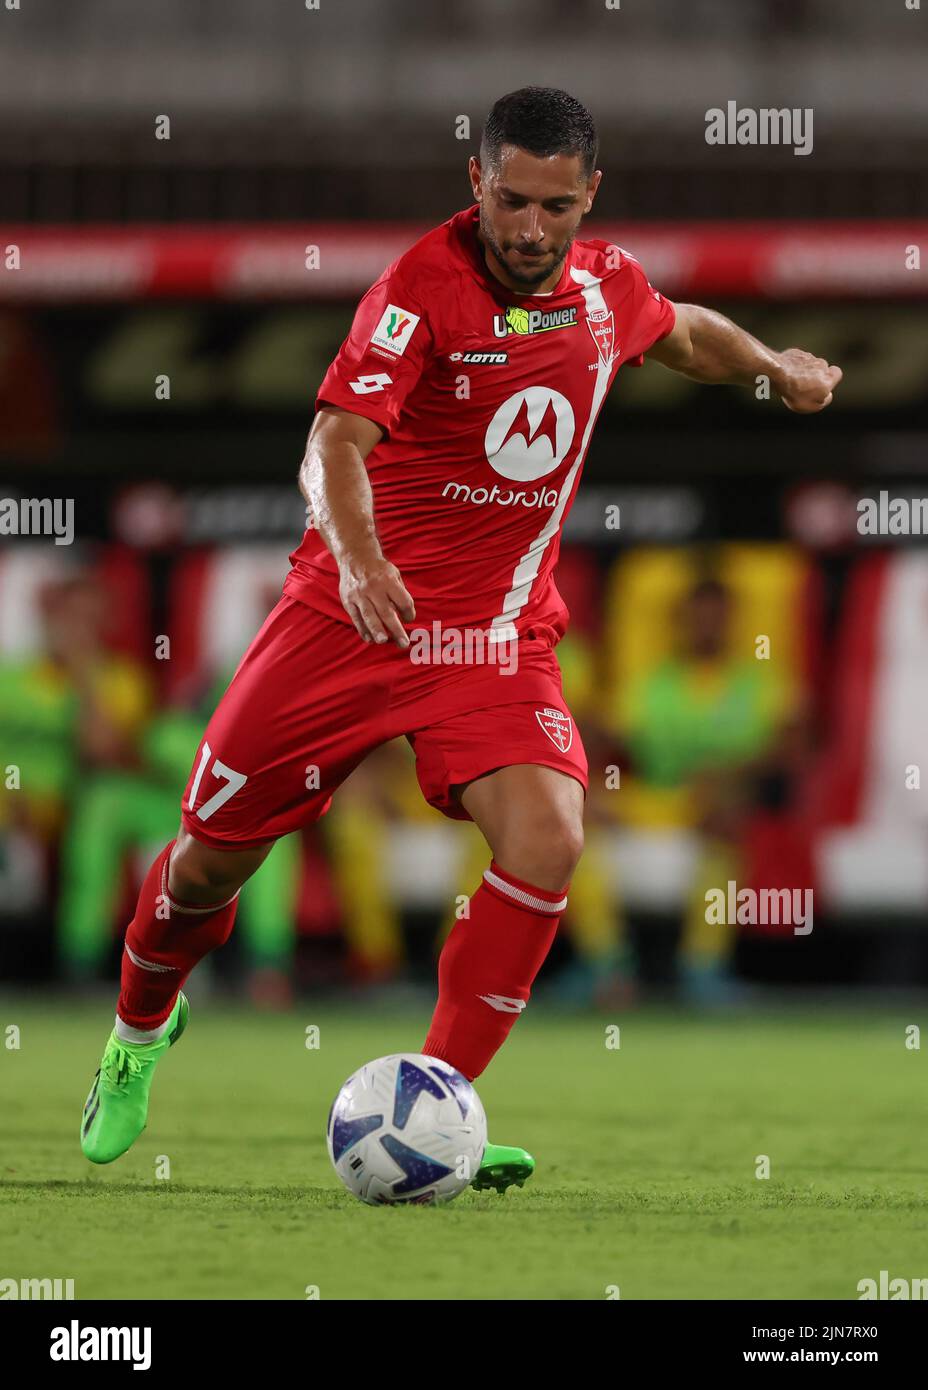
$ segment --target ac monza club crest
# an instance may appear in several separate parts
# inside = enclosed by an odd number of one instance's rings
[[[573,732],[572,719],[562,711],[552,708],[545,708],[534,712],[541,727],[549,738],[562,753],[568,751],[571,745]]]
[[[614,349],[614,317],[611,311],[604,315],[601,310],[588,315],[586,322],[602,362],[607,366],[611,365]]]

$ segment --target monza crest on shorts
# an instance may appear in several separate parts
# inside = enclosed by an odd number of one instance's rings
[[[572,719],[562,711],[552,708],[545,708],[534,712],[541,727],[549,738],[561,752],[567,752],[571,745],[573,732]]]

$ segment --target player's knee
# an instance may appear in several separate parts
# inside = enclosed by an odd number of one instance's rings
[[[171,855],[169,881],[169,891],[181,901],[207,904],[232,895],[251,877],[269,851],[270,846],[250,851],[220,851],[203,845],[181,827]]]
[[[552,881],[550,886],[555,891],[569,882],[573,875],[583,851],[584,839],[582,822],[577,818],[563,818],[558,821],[555,831],[546,846],[547,852],[545,862],[548,866]]]
[[[517,877],[544,889],[556,892],[570,881],[583,850],[583,827],[581,818],[558,807],[539,807],[519,825],[514,826],[497,853],[498,861]]]

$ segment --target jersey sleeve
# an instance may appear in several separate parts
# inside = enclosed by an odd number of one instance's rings
[[[675,324],[676,316],[673,304],[652,287],[642,266],[632,257],[625,253],[625,260],[632,277],[632,301],[630,307],[630,329],[626,341],[626,352],[623,356],[623,365],[643,366],[645,352],[671,332]]]
[[[431,353],[433,338],[426,310],[408,287],[408,275],[393,266],[364,296],[358,305],[350,332],[328,370],[316,397],[316,409],[328,405],[339,407],[372,420],[388,433],[395,427],[407,396],[419,379]]]

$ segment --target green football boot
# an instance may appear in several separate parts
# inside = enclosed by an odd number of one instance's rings
[[[146,1044],[131,1044],[118,1038],[114,1029],[109,1039],[84,1108],[81,1129],[81,1148],[87,1159],[99,1164],[110,1163],[127,1151],[146,1127],[151,1084],[156,1063],[180,1037],[189,1022],[189,1005],[186,996],[180,992],[168,1020],[167,1030],[157,1042]]]
[[[476,1190],[496,1189],[500,1194],[513,1184],[523,1187],[534,1171],[536,1161],[528,1152],[521,1148],[488,1143],[476,1175],[471,1185]]]

